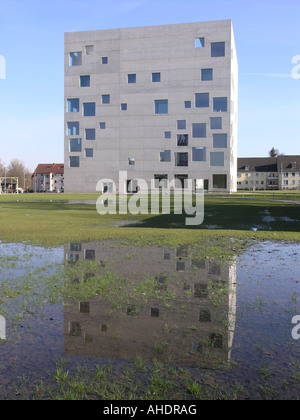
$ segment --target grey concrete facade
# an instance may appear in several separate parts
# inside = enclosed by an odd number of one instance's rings
[[[231,20],[222,21],[71,33],[65,33],[65,192],[95,192],[98,181],[106,179],[113,181],[109,183],[100,182],[98,186],[102,192],[108,187],[111,192],[128,193],[128,181],[123,179],[120,183],[120,171],[127,172],[127,180],[144,179],[150,186],[155,178],[173,180],[175,176],[192,179],[194,189],[197,184],[196,180],[205,179],[205,189],[214,192],[235,192],[237,187],[237,107],[238,67]]]

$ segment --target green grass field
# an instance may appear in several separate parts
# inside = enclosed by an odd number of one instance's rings
[[[300,206],[289,202],[273,201],[273,193],[255,196],[240,197],[239,194],[230,196],[217,196],[209,195],[205,196],[205,217],[203,225],[187,228],[185,224],[185,215],[119,215],[106,215],[102,216],[97,213],[95,205],[79,204],[69,204],[69,200],[92,200],[96,201],[99,195],[95,194],[27,194],[0,196],[0,240],[4,242],[24,242],[42,245],[55,246],[70,242],[109,239],[122,239],[141,244],[167,244],[171,245],[200,242],[201,238],[215,237],[269,240],[283,240],[300,241]],[[299,198],[296,191],[290,194],[277,192],[275,200],[281,198],[285,200]]]

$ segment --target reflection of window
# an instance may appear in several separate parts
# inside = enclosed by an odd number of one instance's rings
[[[211,322],[211,313],[207,310],[200,310],[199,315],[199,321],[204,323],[207,322]]]
[[[188,135],[186,134],[180,134],[182,135],[177,135],[177,146],[188,146]]]
[[[207,298],[208,296],[208,288],[207,284],[203,283],[195,283],[194,286],[194,297],[201,298]]]
[[[86,250],[85,253],[85,259],[88,260],[95,260],[95,250]]]
[[[168,175],[162,174],[158,174],[154,175],[154,182],[155,188],[167,188],[168,186]]]
[[[75,252],[80,252],[81,250],[81,244],[73,243],[71,243],[70,246],[70,251]]]
[[[70,322],[69,325],[69,335],[72,336],[81,336],[81,327],[79,323],[77,322]]]
[[[80,302],[79,305],[79,309],[80,313],[82,313],[89,314],[90,310],[90,306],[89,302]]]
[[[214,349],[215,348],[222,349],[223,347],[223,336],[221,334],[217,333],[213,333],[209,335],[209,337],[210,341]]]
[[[178,263],[177,261],[176,267],[176,271],[183,272],[185,271],[185,262],[179,261]]]
[[[159,317],[159,309],[157,308],[151,308],[151,317]]]

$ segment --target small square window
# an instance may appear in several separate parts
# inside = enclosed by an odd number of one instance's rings
[[[170,162],[171,160],[171,151],[169,150],[165,150],[160,152],[160,162]]]
[[[130,158],[128,159],[129,161],[129,165],[135,165],[135,158]]]
[[[105,130],[106,128],[106,122],[100,122],[100,130]]]
[[[86,55],[92,55],[94,50],[94,46],[92,45],[87,45],[86,47],[85,45]]]
[[[127,111],[127,103],[123,103],[122,105],[121,103],[121,110],[123,111]]]
[[[96,112],[96,105],[93,101],[92,103],[84,103],[83,106],[83,116],[87,117],[88,116],[95,116]]]
[[[69,140],[70,148],[70,152],[81,152],[82,150],[82,142],[81,138],[73,138]]]
[[[181,133],[181,135],[177,135],[177,146],[188,146],[188,135],[186,134],[182,135]]]
[[[110,104],[110,95],[108,94],[104,94],[106,95],[102,95],[102,104]]]
[[[205,44],[205,38],[203,37],[199,38],[196,38],[195,41],[195,47],[198,48],[204,48]]]
[[[95,140],[96,136],[96,130],[94,129],[86,129],[85,132],[86,136],[86,140]]]
[[[136,74],[128,74],[128,83],[130,84],[132,83],[136,83]]]
[[[213,79],[213,69],[202,69],[201,72],[201,81],[212,81]]]
[[[185,101],[185,108],[187,109],[191,108],[191,101]]]
[[[68,122],[67,125],[67,134],[68,136],[72,136],[79,135],[79,122]]]
[[[90,76],[88,75],[84,75],[86,76],[80,76],[80,87],[90,87]]]
[[[225,42],[216,42],[211,44],[211,57],[224,57],[225,55]]]
[[[175,152],[175,166],[180,167],[187,167],[188,165],[188,152],[182,153]]]
[[[222,129],[222,117],[213,117],[211,118],[210,119],[210,129]]]
[[[79,112],[79,100],[78,98],[74,99],[76,98],[72,99],[68,99],[67,102],[67,112],[73,113],[74,112]]]
[[[161,73],[152,73],[152,82],[155,83],[161,82]]]
[[[108,64],[108,57],[102,57],[102,64]]]
[[[72,66],[80,66],[82,63],[82,52],[71,52],[69,56],[69,65]]]
[[[170,131],[166,131],[165,134],[165,139],[171,139],[171,132]]]
[[[181,129],[185,130],[186,128],[186,120],[177,120],[177,129],[179,130],[183,130]]]
[[[192,124],[192,134],[193,138],[206,138],[206,123],[196,123]]]
[[[93,158],[93,148],[86,148],[85,151],[85,157],[88,158]]]

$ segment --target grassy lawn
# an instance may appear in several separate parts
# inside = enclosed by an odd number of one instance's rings
[[[109,215],[102,216],[97,213],[95,205],[79,204],[69,204],[69,200],[97,200],[98,194],[27,194],[0,196],[0,215],[1,221],[0,240],[6,242],[26,242],[41,245],[59,245],[71,242],[108,239],[124,239],[141,244],[165,244],[172,245],[198,242],[202,239],[210,237],[228,237],[244,239],[279,240],[300,241],[300,206],[295,204],[273,201],[273,192],[263,196],[255,197],[249,200],[239,197],[239,193],[232,196],[220,196],[206,195],[205,200],[205,219],[203,225],[186,228],[185,223],[185,215]],[[276,192],[284,200],[298,193],[286,193]]]

